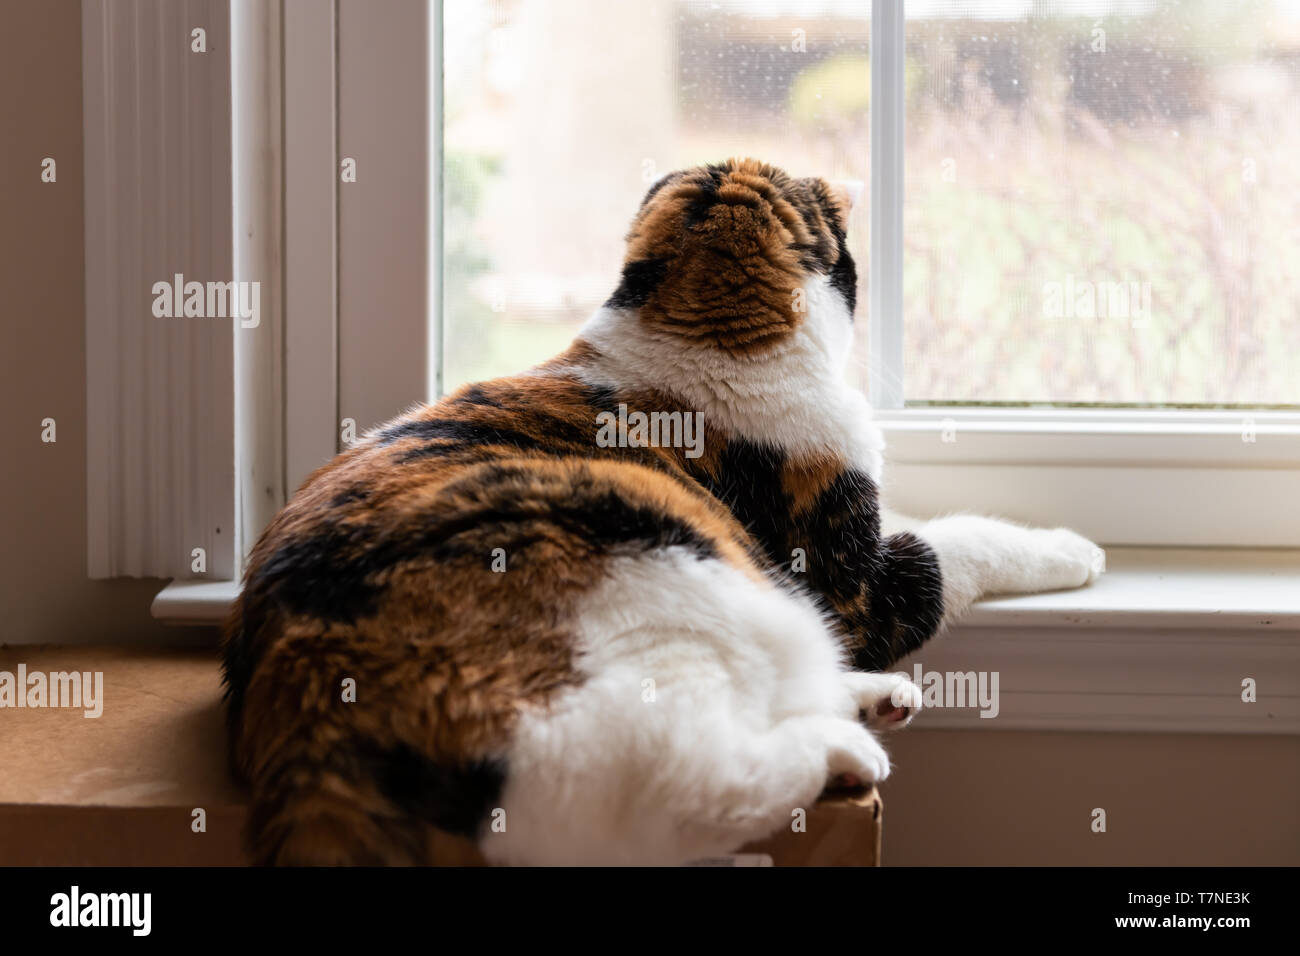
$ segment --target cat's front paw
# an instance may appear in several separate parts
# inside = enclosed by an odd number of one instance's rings
[[[1039,590],[1051,590],[1077,588],[1093,583],[1105,570],[1105,552],[1094,543],[1073,531],[1066,528],[1037,529],[1033,532],[1039,539],[1041,563],[1039,569],[1042,579],[1039,583]]]

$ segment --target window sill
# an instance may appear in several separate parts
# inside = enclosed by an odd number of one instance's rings
[[[197,626],[210,626],[223,624],[241,589],[238,581],[173,580],[157,594],[151,606],[151,613],[154,618],[167,624]]]
[[[1198,629],[1202,630],[1247,629],[1300,630],[1300,551],[1150,548],[1108,548],[1106,572],[1092,585],[1082,589],[984,599],[960,623],[960,628],[1123,627]]]
[[[918,729],[961,729],[1300,734],[1300,551],[1108,548],[1108,572],[1093,586],[1079,590],[996,598],[980,602],[954,629],[898,664],[907,673],[937,674],[996,673],[998,684],[997,716],[981,717],[979,707],[930,707],[913,724]],[[153,616],[174,624],[210,625],[222,622],[239,590],[236,581],[170,583],[155,597]],[[1243,680],[1255,681],[1257,703],[1243,702]]]

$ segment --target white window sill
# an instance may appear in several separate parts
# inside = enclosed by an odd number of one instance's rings
[[[1086,628],[1128,626],[1148,628],[1300,630],[1300,551],[1150,548],[1108,548],[1106,572],[1090,587],[1074,590],[993,598],[978,603],[961,623],[961,627],[1079,627]]]
[[[1079,590],[989,599],[978,604],[958,626],[898,665],[900,670],[942,673],[998,673],[998,712],[996,718],[981,718],[977,707],[924,710],[913,726],[919,729],[963,729],[1271,733],[1300,734],[1300,551],[1110,548],[1107,573],[1093,586]],[[153,601],[152,614],[174,624],[211,625],[223,621],[239,590],[236,581],[177,581],[166,586]],[[1242,681],[1255,681],[1257,702],[1242,702]]]
[[[151,606],[151,613],[154,618],[168,624],[177,625],[211,626],[223,624],[241,588],[239,582],[231,580],[210,581],[200,580],[173,580],[157,594]]]

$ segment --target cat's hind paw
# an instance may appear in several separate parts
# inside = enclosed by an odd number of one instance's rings
[[[855,788],[882,781],[890,774],[890,763],[887,753],[870,731],[859,723],[850,720],[831,718],[826,723],[824,741],[827,747],[827,781],[831,786],[838,787]]]
[[[921,708],[922,696],[920,689],[903,674],[850,672],[844,675],[852,697],[857,705],[860,721],[877,730],[896,730],[906,726]]]

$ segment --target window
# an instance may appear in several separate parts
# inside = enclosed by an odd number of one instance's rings
[[[906,196],[904,206],[904,391],[907,403],[1095,403],[1122,405],[1293,406],[1300,402],[1300,286],[1291,273],[1300,248],[1300,171],[1293,159],[1300,147],[1300,5],[1290,2],[1215,3],[1198,0],[978,0],[971,2],[906,1]]]
[[[885,0],[846,2],[657,0],[635,4],[474,0],[445,6],[444,23],[442,383],[445,387],[522,368],[559,351],[610,291],[620,263],[622,231],[646,187],[667,170],[735,154],[757,155],[797,173],[871,181],[871,191],[853,219],[850,244],[862,268],[854,383],[869,390],[890,438],[886,494],[896,508],[921,515],[956,509],[983,510],[1035,523],[1072,524],[1108,544],[1296,545],[1300,514],[1257,505],[1290,500],[1300,486],[1300,285],[1288,275],[1300,238],[1300,175],[1289,160],[1300,140],[1300,6],[1288,0],[1221,5],[1191,0]]]

